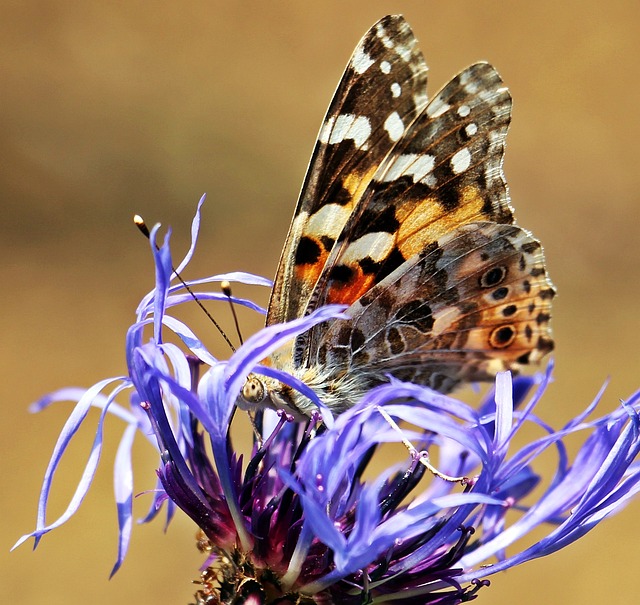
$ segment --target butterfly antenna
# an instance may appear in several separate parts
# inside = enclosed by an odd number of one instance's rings
[[[225,280],[221,282],[221,287],[223,294],[227,297],[231,311],[235,326],[237,335],[239,339],[241,345],[244,343],[234,305],[231,296],[232,296],[231,283]]]
[[[197,296],[183,279],[172,264],[172,268],[173,272],[184,287],[219,332],[234,353],[236,349],[227,336],[222,328],[204,306]],[[144,236],[148,239],[150,239],[150,232],[144,220],[141,216],[136,214],[133,219],[135,224]],[[156,249],[160,249],[159,248],[156,243]],[[236,321],[236,328],[237,326],[237,319]]]

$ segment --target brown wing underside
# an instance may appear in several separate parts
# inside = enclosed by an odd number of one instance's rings
[[[514,221],[502,168],[505,140],[511,116],[511,96],[494,68],[486,63],[478,63],[464,70],[441,90],[414,121],[403,130],[395,145],[384,159],[348,219],[337,241],[332,244],[308,304],[307,311],[327,303],[352,304],[399,268],[409,259],[420,254],[443,237],[464,225],[480,221],[509,224]],[[295,365],[307,365],[327,326],[319,325],[296,341]]]
[[[349,309],[352,320],[332,322],[315,345],[313,363],[336,369],[336,379],[345,372],[360,376],[369,386],[385,379],[385,374],[427,385],[446,393],[462,381],[485,380],[506,369],[518,370],[521,365],[538,361],[554,347],[549,324],[551,301],[556,292],[546,273],[542,247],[528,232],[516,226],[482,222],[465,225],[444,236],[373,288]]]
[[[327,303],[347,303],[352,320],[323,323],[298,338],[293,349],[293,367],[311,369],[324,388],[345,389],[335,401],[349,401],[351,387],[356,383],[363,387],[382,381],[387,373],[447,392],[462,380],[485,380],[503,368],[517,370],[520,365],[536,361],[553,348],[549,324],[550,303],[555,291],[546,274],[541,246],[529,233],[515,225],[502,168],[505,140],[511,117],[511,97],[497,71],[487,63],[475,63],[453,78],[428,104],[426,97],[426,66],[410,29],[401,16],[383,18],[364,37],[351,58],[323,124],[281,258],[266,323],[288,321]]]
[[[478,63],[469,67],[448,83],[411,124],[407,124],[397,142],[382,163],[351,214],[339,237],[330,250],[307,310],[329,303],[351,304],[370,288],[381,281],[405,261],[460,225],[480,221],[511,223],[513,218],[502,168],[505,140],[511,116],[511,96],[494,68],[486,63]]]
[[[374,25],[361,40],[350,60],[331,103],[319,135],[282,254],[272,293],[267,320],[268,324],[286,321],[304,314],[311,293],[334,241],[338,238],[354,207],[380,164],[395,143],[384,126],[389,115],[396,115],[404,122],[409,123],[426,105],[427,66],[411,30],[402,16],[387,16]]]

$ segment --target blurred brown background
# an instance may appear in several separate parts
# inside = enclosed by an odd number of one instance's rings
[[[116,554],[116,530],[110,471],[120,424],[111,421],[100,473],[78,516],[46,538],[34,554],[27,545],[10,555],[6,552],[18,536],[34,527],[38,491],[51,450],[71,406],[65,404],[34,417],[27,413],[28,404],[47,391],[67,385],[87,386],[101,378],[124,372],[123,339],[139,298],[153,285],[148,246],[130,223],[133,212],[174,227],[174,250],[185,250],[192,213],[200,194],[208,191],[198,255],[187,277],[239,269],[272,276],[321,118],[353,47],[369,26],[386,13],[404,12],[418,37],[431,69],[431,94],[464,66],[482,58],[496,64],[514,95],[515,109],[505,166],[519,222],[542,239],[559,296],[555,304],[556,380],[539,412],[557,427],[584,407],[610,375],[604,411],[638,387],[640,270],[638,161],[640,78],[640,4],[630,0],[551,2],[396,2],[390,1],[121,3],[0,1],[0,176],[3,306],[1,403],[4,416],[0,441],[3,465],[1,602],[6,603],[188,603],[201,559],[194,547],[192,525],[180,516],[164,536],[161,522],[134,528],[131,551],[122,570],[108,583],[107,577]],[[640,502],[565,551],[498,576],[479,599],[492,604],[635,602]],[[93,431],[85,429],[58,478],[52,499],[51,519],[63,511],[86,458]],[[140,441],[137,490],[153,487],[148,473],[157,464],[152,449]],[[247,315],[243,322],[248,333],[259,323]],[[145,513],[148,497],[136,503],[138,517]]]

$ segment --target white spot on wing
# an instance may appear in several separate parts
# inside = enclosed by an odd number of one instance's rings
[[[494,150],[497,147],[503,145],[506,129],[502,129],[500,130],[489,131],[490,150]]]
[[[398,141],[402,136],[404,132],[405,128],[401,118],[397,112],[392,112],[385,121],[384,126],[385,130],[388,132],[389,136],[392,141]]]
[[[409,62],[411,58],[411,49],[399,44],[397,44],[395,49],[398,54],[404,62]]]
[[[351,212],[351,207],[336,204],[328,204],[323,206],[310,217],[305,227],[305,233],[314,234],[320,233],[333,239],[337,239],[341,232]]]
[[[465,128],[465,132],[468,136],[472,136],[476,134],[478,130],[477,124],[473,123],[469,123]]]
[[[470,107],[467,105],[462,105],[458,108],[457,112],[460,117],[467,117],[470,113]]]
[[[365,73],[375,62],[362,48],[357,48],[352,58],[351,63],[352,67],[356,73],[361,74]]]
[[[384,232],[367,233],[355,241],[348,246],[341,257],[340,262],[344,264],[354,264],[363,259],[369,257],[375,262],[379,262],[387,258],[390,253],[393,249],[395,239],[392,234]]]
[[[394,47],[394,43],[389,37],[383,27],[378,23],[377,30],[377,35],[380,40],[385,47],[390,49]]]
[[[450,162],[451,168],[454,174],[459,174],[467,170],[471,163],[471,154],[467,148],[463,148],[454,154],[451,158]]]
[[[473,95],[477,93],[479,89],[480,80],[477,79],[478,77],[473,67],[471,67],[463,71],[460,75],[460,82],[463,86],[464,89],[468,94]]]
[[[432,118],[438,117],[443,114],[450,109],[450,106],[439,97],[435,97],[427,107],[426,111],[428,116]]]
[[[390,73],[391,69],[391,64],[387,61],[382,61],[380,64],[380,68],[383,73],[388,74]]]
[[[434,322],[431,332],[436,336],[451,330],[451,328],[459,319],[462,313],[461,309],[453,305],[449,305],[439,311],[435,312],[433,316]]]
[[[364,116],[356,116],[352,114],[342,114],[336,117],[331,117],[323,126],[319,135],[319,139],[322,143],[329,144],[336,144],[348,139],[352,139],[358,149],[364,145],[371,133],[371,126],[368,118]]]
[[[422,181],[431,184],[424,179],[428,178],[435,165],[435,157],[431,155],[422,154],[404,154],[397,157],[385,173],[381,182],[390,182],[402,176],[407,175],[411,176],[415,182]]]
[[[391,92],[393,97],[396,98],[400,96],[401,92],[401,85],[396,82],[394,82],[391,86]]]

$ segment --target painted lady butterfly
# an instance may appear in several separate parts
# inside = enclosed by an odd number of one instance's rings
[[[489,380],[499,371],[538,361],[553,348],[549,323],[554,288],[547,276],[541,244],[514,222],[502,166],[505,141],[511,114],[511,96],[495,69],[487,63],[475,63],[456,76],[429,102],[426,95],[427,67],[411,29],[402,16],[387,16],[373,26],[355,49],[323,122],[282,255],[269,305],[267,325],[293,320],[326,303],[347,303],[350,320],[339,319],[319,325],[299,337],[289,350],[276,353],[268,362],[299,377],[314,390],[335,414],[353,405],[366,390],[387,380],[388,375],[429,386],[446,394],[462,381]],[[268,406],[307,416],[314,408],[309,400],[284,384],[251,375],[238,402],[241,407]]]

